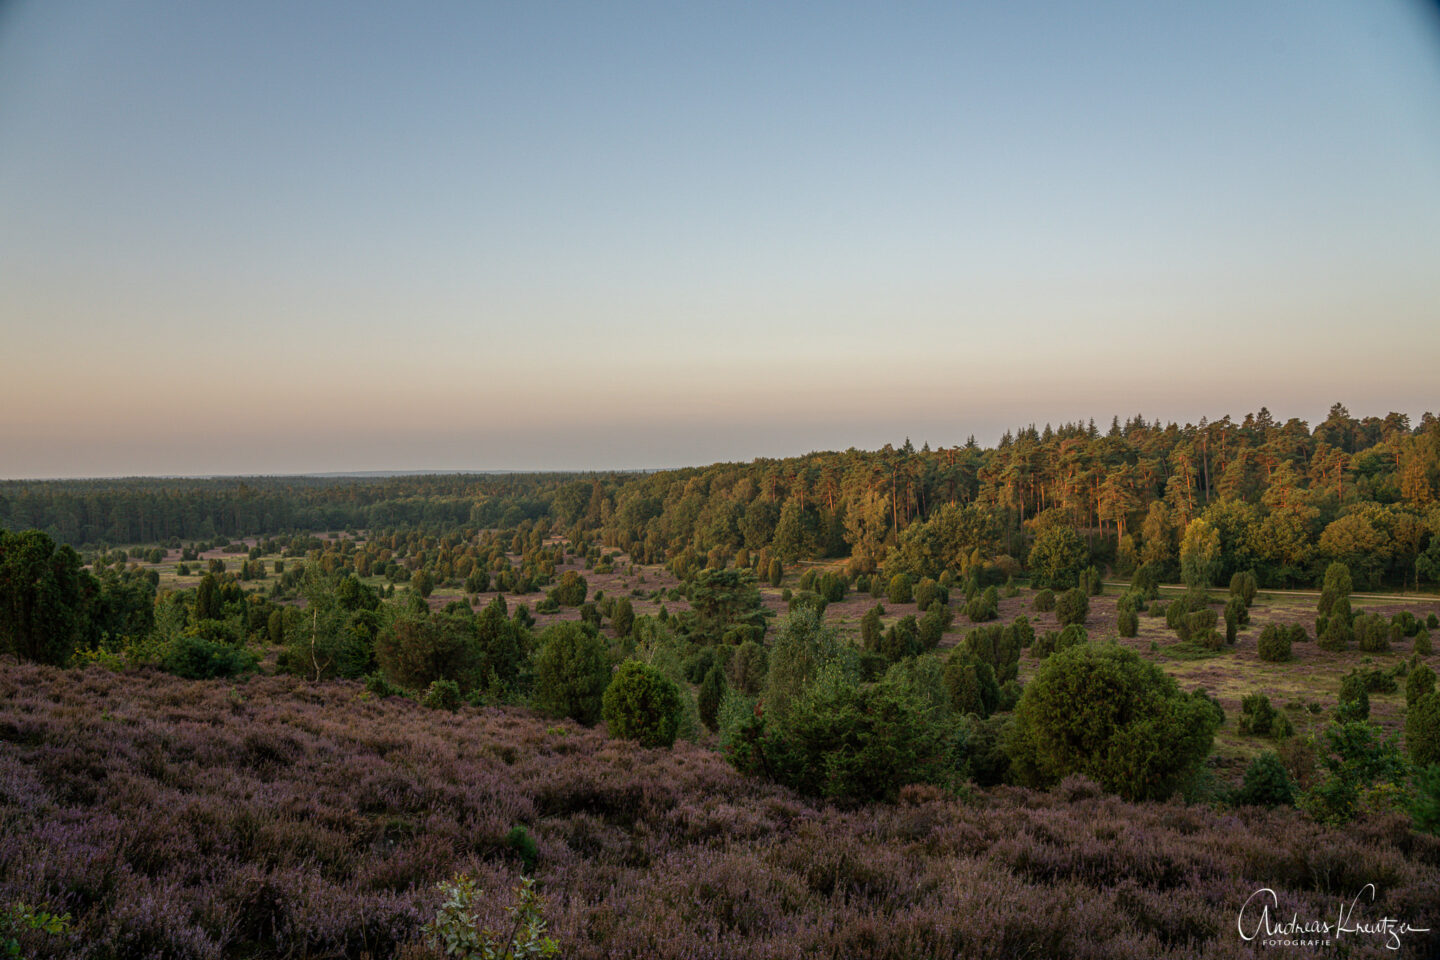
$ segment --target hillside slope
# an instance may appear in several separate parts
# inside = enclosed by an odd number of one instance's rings
[[[1239,907],[1260,886],[1278,891],[1278,917],[1328,920],[1368,882],[1378,885],[1379,901],[1355,914],[1440,928],[1440,842],[1384,820],[1331,831],[1288,811],[1224,813],[1179,805],[1124,804],[1076,781],[1048,794],[1001,788],[962,802],[912,788],[900,804],[844,812],[738,776],[715,753],[687,744],[655,752],[516,710],[428,711],[405,699],[373,700],[355,683],[309,685],[288,677],[261,677],[239,684],[186,681],[160,674],[67,670],[0,663],[0,899],[69,911],[76,921],[69,937],[25,940],[35,956],[132,957],[419,956],[419,930],[439,902],[433,884],[463,869],[491,891],[485,919],[499,923],[522,864],[504,838],[518,824],[534,835],[550,930],[567,958],[664,957],[1222,957],[1255,955],[1235,928]],[[1343,934],[1353,956],[1396,956],[1377,935]],[[1399,956],[1435,955],[1440,937],[1407,936]]]

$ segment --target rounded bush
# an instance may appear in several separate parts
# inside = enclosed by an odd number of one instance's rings
[[[421,700],[421,705],[431,709],[444,709],[452,712],[458,710],[461,704],[461,692],[459,686],[455,681],[442,679],[432,682]]]
[[[1282,662],[1288,660],[1291,655],[1291,642],[1289,630],[1277,624],[1268,624],[1262,630],[1257,643],[1257,651],[1260,659],[1269,662]]]
[[[1036,612],[1049,612],[1055,609],[1056,603],[1056,598],[1054,592],[1048,588],[1040,590],[1035,596],[1033,605]]]
[[[1284,765],[1276,753],[1267,751],[1252,761],[1246,770],[1241,788],[1233,798],[1237,805],[1274,806],[1292,806],[1294,801],[1292,785]]]
[[[645,747],[669,747],[673,744],[683,718],[683,702],[677,685],[654,667],[631,659],[620,665],[603,695],[602,715],[611,736],[637,741]]]
[[[1066,591],[1057,599],[1055,610],[1058,622],[1063,626],[1074,624],[1083,624],[1089,611],[1089,598],[1083,589],[1073,588]]]
[[[576,607],[584,603],[588,592],[588,582],[577,572],[572,570],[564,572],[556,585],[549,592],[548,597],[558,605]]]
[[[1121,606],[1117,613],[1117,632],[1120,637],[1131,638],[1137,636],[1139,621],[1138,615],[1133,607]]]
[[[887,600],[893,604],[903,604],[913,602],[913,583],[910,575],[901,573],[891,577],[887,586]]]
[[[936,580],[929,578],[922,578],[914,589],[914,596],[918,609],[922,613],[927,612],[931,605],[938,602],[943,603],[948,602],[948,595],[944,588],[940,586]]]
[[[201,637],[182,636],[175,639],[162,659],[161,667],[165,672],[188,679],[228,678],[252,672],[257,669],[257,660],[255,656],[241,647]]]
[[[1209,700],[1184,693],[1173,678],[1132,651],[1113,644],[1082,644],[1056,653],[1041,664],[1016,705],[1012,760],[1020,781],[1045,786],[1073,773],[1085,774],[1107,790],[1132,800],[1166,798],[1198,770],[1209,750],[1221,717]]]

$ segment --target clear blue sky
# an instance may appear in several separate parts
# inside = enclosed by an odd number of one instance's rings
[[[1440,407],[1440,19],[1433,4],[1395,2],[790,4],[110,2],[0,2],[0,477],[392,469],[658,466],[901,442],[994,441],[1007,426],[1142,412],[1182,421],[1258,409],[1315,420],[1337,399],[1359,415]]]

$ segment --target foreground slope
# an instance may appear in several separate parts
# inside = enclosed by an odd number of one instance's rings
[[[289,677],[261,677],[239,684],[0,663],[0,900],[69,911],[76,921],[69,937],[26,940],[36,956],[133,957],[422,956],[420,929],[440,901],[433,884],[463,870],[489,891],[483,919],[497,925],[523,865],[506,835],[524,825],[535,840],[550,929],[566,957],[1216,957],[1290,954],[1241,940],[1235,925],[1239,907],[1259,887],[1276,889],[1282,916],[1333,920],[1367,883],[1377,884],[1379,901],[1356,915],[1440,927],[1440,840],[1411,833],[1399,819],[1326,829],[1290,811],[1223,813],[1193,806],[1121,803],[1075,781],[1050,794],[1000,788],[963,802],[913,788],[899,804],[838,811],[736,775],[716,753],[689,744],[655,752],[513,709],[426,710],[405,699],[374,700],[352,682],[310,685]],[[1351,956],[1396,956],[1379,936],[1342,935]],[[1440,939],[1406,936],[1400,956],[1434,955]]]

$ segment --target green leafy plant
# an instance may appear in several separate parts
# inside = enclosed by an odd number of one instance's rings
[[[458,709],[462,702],[460,687],[452,680],[437,680],[432,682],[420,702],[424,706],[431,709],[444,709],[452,712]]]
[[[450,881],[437,886],[446,898],[439,908],[435,919],[423,929],[433,946],[445,956],[471,960],[522,960],[555,956],[559,951],[559,943],[545,935],[546,922],[543,916],[544,899],[535,889],[534,878],[523,877],[516,889],[516,902],[505,909],[511,919],[509,931],[502,933],[480,927],[473,908],[478,892],[474,880],[463,874],[458,874]]]
[[[22,902],[15,902],[0,912],[0,957],[22,958],[21,947],[17,934],[24,930],[41,931],[56,936],[67,934],[70,929],[71,918],[69,914],[56,914],[42,910],[36,910]]]

